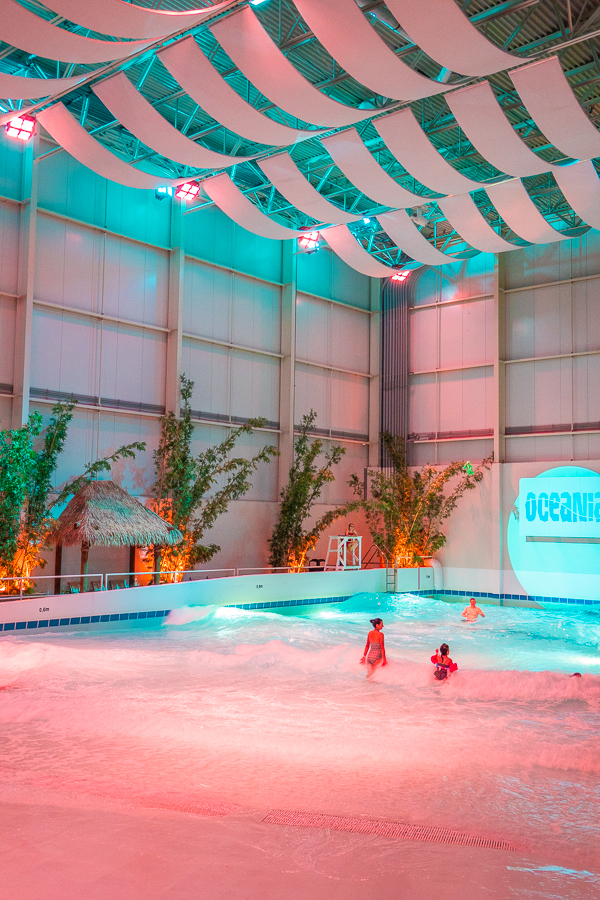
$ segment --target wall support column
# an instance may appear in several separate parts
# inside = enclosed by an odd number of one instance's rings
[[[280,434],[279,447],[281,455],[278,459],[279,472],[278,483],[278,495],[287,483],[289,471],[293,461],[294,447],[295,385],[296,333],[297,258],[296,253],[296,240],[282,241],[282,279],[283,285],[281,291],[281,353],[279,410]]]
[[[36,230],[38,193],[38,166],[36,158],[40,139],[36,136],[23,148],[22,183],[21,196],[22,200],[20,226],[17,299],[13,379],[12,429],[17,428],[26,423],[29,415],[29,399],[31,376],[31,353],[34,287]]]
[[[180,376],[183,368],[182,359],[183,301],[185,270],[184,202],[172,197],[171,202],[168,315],[168,326],[165,403],[167,412],[173,412],[179,419],[181,405]]]
[[[503,512],[503,471],[505,459],[505,431],[506,409],[505,375],[506,343],[505,254],[496,254],[494,274],[494,317],[495,327],[493,364],[494,368],[494,463],[492,467],[492,537],[494,552],[493,568],[498,572],[497,590],[499,594],[504,593],[503,566],[504,562],[504,540],[505,526]]]
[[[380,421],[381,403],[380,391],[381,379],[380,363],[381,325],[381,280],[372,278],[370,282],[370,332],[369,369],[370,376],[369,397],[369,440],[368,467],[379,467],[380,459],[380,439],[381,425]]]

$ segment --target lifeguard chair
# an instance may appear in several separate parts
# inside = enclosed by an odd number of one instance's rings
[[[353,534],[351,535],[344,535],[330,536],[328,548],[324,567],[325,571],[342,570],[360,570],[362,565],[362,535]]]

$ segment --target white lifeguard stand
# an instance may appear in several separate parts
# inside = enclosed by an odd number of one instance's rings
[[[351,534],[353,535],[346,535],[330,536],[324,569],[326,571],[339,570],[360,570],[362,563],[362,535]]]

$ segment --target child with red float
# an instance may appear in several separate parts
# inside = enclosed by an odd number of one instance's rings
[[[434,677],[438,680],[444,680],[448,678],[449,674],[457,670],[458,666],[452,660],[449,656],[449,645],[444,642],[431,658],[431,662],[436,666],[434,673]]]

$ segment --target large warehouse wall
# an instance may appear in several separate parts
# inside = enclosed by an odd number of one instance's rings
[[[195,449],[199,451],[223,439],[230,427],[258,415],[268,420],[265,428],[242,440],[236,450],[249,455],[268,442],[281,449],[281,458],[256,472],[251,492],[220,521],[210,538],[223,546],[213,566],[257,566],[266,563],[266,541],[275,517],[277,499],[291,460],[293,428],[310,408],[317,409],[319,433],[347,448],[337,481],[326,489],[323,506],[348,499],[347,477],[377,458],[378,283],[356,273],[325,249],[309,256],[297,253],[296,243],[264,240],[241,229],[212,205],[198,212],[170,199],[108,183],[44,140],[38,141],[34,163],[32,148],[0,140],[0,427],[18,426],[35,407],[47,417],[54,401],[74,395],[78,403],[57,477],[57,486],[91,461],[132,440],[146,440],[147,452],[115,469],[114,478],[140,500],[148,497],[153,479],[153,451],[157,445],[160,415],[179,406],[178,379],[182,371],[194,380]],[[90,568],[105,564],[100,551],[91,551]]]
[[[447,586],[459,589],[522,592],[507,551],[507,531],[519,491],[519,478],[533,477],[555,466],[572,464],[600,472],[600,233],[591,231],[579,238],[515,250],[497,257],[485,255],[438,269],[426,269],[415,279],[410,306],[410,388],[409,407],[410,457],[415,466],[424,462],[443,463],[456,459],[480,460],[494,450],[495,464],[480,488],[466,495],[447,526],[448,542],[440,554],[449,579]]]

